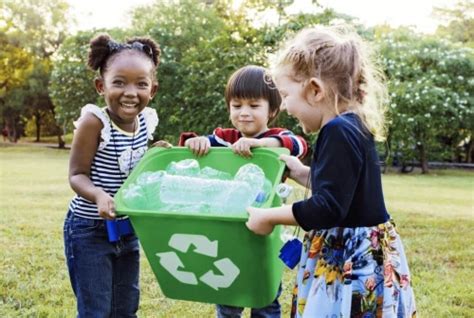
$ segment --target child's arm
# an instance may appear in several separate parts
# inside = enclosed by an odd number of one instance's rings
[[[295,218],[294,218],[291,205],[283,205],[283,206],[274,208],[264,209],[256,208],[252,207],[246,208],[249,215],[249,219],[246,223],[246,225],[250,230],[256,234],[262,235],[266,235],[271,233],[276,225],[280,224],[287,225],[298,225]]]
[[[259,138],[261,139],[242,137],[230,146],[234,153],[238,154],[245,157],[252,157],[251,148],[262,147],[280,147],[282,146],[279,140],[275,138]]]
[[[111,219],[115,218],[115,205],[112,197],[101,188],[95,186],[90,179],[90,168],[99,144],[100,133],[103,125],[99,119],[92,114],[88,113],[81,120],[74,134],[70,157],[69,168],[69,182],[72,189],[79,195],[92,202],[96,203],[98,210],[100,216],[106,219]]]
[[[289,130],[282,128],[272,128],[265,133],[265,137],[257,139],[255,138],[241,138],[232,145],[233,151],[246,157],[251,156],[250,148],[261,147],[283,147],[287,148],[292,156],[295,156],[301,159],[307,154],[308,147],[304,138],[294,134]]]

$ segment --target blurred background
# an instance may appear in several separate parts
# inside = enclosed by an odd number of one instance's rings
[[[86,67],[88,41],[100,32],[108,32],[119,42],[134,35],[146,35],[159,42],[163,52],[158,74],[161,90],[150,106],[156,108],[161,119],[155,137],[175,143],[181,131],[195,131],[200,134],[208,133],[216,126],[229,126],[223,94],[227,78],[233,71],[246,64],[268,65],[269,58],[279,47],[284,40],[302,28],[317,24],[351,24],[365,38],[374,44],[378,51],[377,57],[387,76],[391,99],[387,101],[389,117],[389,133],[387,142],[379,146],[381,156],[387,163],[408,171],[413,164],[425,172],[442,162],[459,164],[472,163],[474,150],[472,136],[474,119],[473,112],[474,63],[473,46],[473,2],[469,0],[404,1],[282,0],[193,0],[85,1],[63,0],[1,0],[0,5],[0,53],[0,123],[5,141],[53,142],[64,148],[71,140],[72,121],[77,118],[81,107],[88,103],[103,104],[92,85],[95,74]],[[295,121],[282,114],[276,124],[300,132]]]

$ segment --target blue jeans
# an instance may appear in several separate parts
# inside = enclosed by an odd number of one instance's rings
[[[125,237],[114,243],[109,243],[104,220],[87,219],[75,216],[69,211],[64,224],[64,239],[66,259],[71,283],[77,302],[78,317],[136,317],[139,301],[139,246],[137,237],[133,235]]]
[[[251,308],[251,318],[277,318],[281,317],[281,306],[278,299],[282,291],[282,287],[280,283],[277,295],[274,301],[269,305],[265,307],[261,308]],[[218,318],[238,318],[242,317],[242,313],[244,309],[243,307],[237,307],[225,305],[216,305],[216,313]]]

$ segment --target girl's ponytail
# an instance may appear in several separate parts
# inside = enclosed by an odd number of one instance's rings
[[[88,65],[92,70],[96,71],[103,68],[108,58],[111,53],[109,45],[111,38],[108,34],[101,34],[96,37],[90,41],[90,48],[88,58]]]
[[[152,60],[155,66],[159,66],[160,60],[161,51],[158,44],[153,40],[149,38],[143,37],[137,37],[129,40],[126,43],[133,46],[134,43],[139,43],[143,44],[142,51],[149,56]]]

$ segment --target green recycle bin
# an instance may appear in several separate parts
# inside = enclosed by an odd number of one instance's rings
[[[148,171],[165,170],[169,162],[192,158],[199,161],[201,168],[207,166],[230,173],[234,175],[241,166],[247,163],[253,163],[261,167],[274,186],[281,182],[285,164],[278,159],[279,155],[289,153],[286,148],[265,148],[253,149],[253,157],[248,159],[235,154],[228,148],[211,148],[208,154],[202,157],[195,157],[188,148],[177,147],[172,149],[154,148],[150,149],[141,160],[115,196],[116,208],[119,215],[128,215],[162,291],[166,297],[176,299],[255,308],[263,307],[269,304],[275,299],[281,279],[284,264],[278,257],[282,242],[280,237],[282,228],[278,226],[269,236],[254,235],[245,225],[248,218],[247,214],[208,214],[142,210],[130,209],[123,202],[122,191],[142,173]],[[274,192],[262,207],[272,207],[281,205],[278,197]]]

